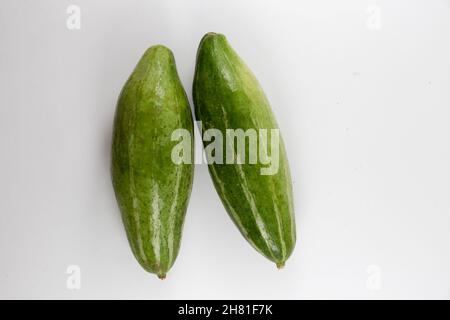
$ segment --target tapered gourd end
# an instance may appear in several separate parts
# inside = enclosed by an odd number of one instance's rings
[[[213,32],[209,32],[205,34],[204,37],[209,36],[219,35],[217,34],[219,33]]]
[[[279,262],[281,263],[276,263],[276,265],[279,270],[283,268],[284,268],[285,263],[283,262]]]
[[[164,272],[163,274],[159,274],[157,275],[160,280],[164,280],[166,278],[166,274]]]
[[[202,40],[206,39],[204,38],[212,37],[220,35],[220,34],[213,32],[209,32],[207,33],[203,36]]]
[[[202,38],[200,42],[200,47],[206,42],[215,41],[217,40],[222,41],[226,41],[226,37],[222,34],[213,32],[207,32]]]

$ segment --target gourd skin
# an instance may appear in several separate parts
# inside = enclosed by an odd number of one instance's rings
[[[279,167],[277,173],[272,175],[261,175],[261,168],[266,167],[260,163],[229,164],[209,163],[209,170],[216,189],[228,213],[242,234],[253,247],[267,258],[276,263],[278,267],[282,267],[293,251],[296,240],[296,236],[291,179],[284,144],[280,136],[279,153]],[[226,129],[269,129],[279,129],[267,99],[256,78],[232,48],[222,34],[208,33],[202,39],[198,49],[193,91],[196,119],[201,121],[203,133],[212,128],[218,129],[226,138]],[[211,142],[204,142],[205,147]]]
[[[115,192],[128,238],[133,254],[144,269],[163,278],[174,263],[179,250],[184,220],[192,185],[193,175],[193,122],[188,100],[177,73],[175,62],[172,52],[164,46],[153,46],[147,50],[138,63],[122,90],[117,104],[114,122],[112,152],[112,179]],[[173,131],[181,128],[188,130],[191,136],[190,152],[192,161],[188,163],[175,164],[171,158],[172,149],[178,142],[171,139]]]

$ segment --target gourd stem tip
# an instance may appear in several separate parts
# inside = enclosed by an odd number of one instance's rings
[[[160,280],[164,280],[166,278],[166,274],[159,274],[157,275]]]

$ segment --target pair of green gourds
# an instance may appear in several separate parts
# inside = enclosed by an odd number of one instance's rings
[[[143,268],[163,279],[173,264],[179,251],[184,220],[192,187],[194,166],[193,161],[193,120],[188,100],[177,73],[173,54],[168,48],[159,45],[148,48],[122,89],[118,102],[114,122],[112,150],[112,175],[113,185],[132,252]],[[229,215],[247,241],[259,252],[281,268],[292,252],[295,245],[296,237],[291,180],[284,144],[280,136],[278,148],[270,151],[279,153],[276,174],[260,174],[265,165],[261,162],[251,163],[217,161],[208,165],[214,185]],[[228,129],[278,130],[278,126],[266,97],[256,78],[231,47],[223,34],[208,33],[202,39],[198,49],[193,89],[196,120],[201,121],[203,130],[216,129],[226,137]],[[188,162],[175,163],[172,157],[174,147],[180,142],[173,138],[173,133],[182,128],[190,134]],[[231,151],[238,153],[234,145]]]

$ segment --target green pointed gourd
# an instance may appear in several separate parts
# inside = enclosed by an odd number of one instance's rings
[[[208,160],[210,173],[216,189],[228,213],[244,237],[256,250],[281,267],[291,254],[295,245],[296,237],[291,180],[284,144],[279,133],[277,124],[268,101],[256,78],[229,44],[224,35],[212,33],[208,33],[202,39],[198,49],[193,89],[196,119],[201,122],[205,149]],[[238,129],[246,134],[244,154],[235,137]],[[258,139],[257,149],[251,149],[252,131]],[[223,136],[223,144],[217,144],[217,138]],[[272,164],[267,161],[268,154],[272,154]],[[223,153],[221,164],[217,154]],[[234,161],[227,152],[234,154]],[[255,163],[254,156],[260,156]],[[278,143],[272,144],[278,138]],[[264,140],[264,131],[267,136]]]
[[[192,186],[193,174],[193,122],[188,100],[177,73],[175,62],[172,52],[164,46],[153,46],[147,50],[138,63],[122,90],[117,104],[113,132],[112,155],[112,175],[113,185],[132,252],[142,267],[149,272],[157,274],[159,278],[164,278],[176,259],[179,250],[184,219]],[[173,133],[181,130],[189,136],[187,152],[183,162],[172,161],[173,148],[180,142],[174,139]]]

